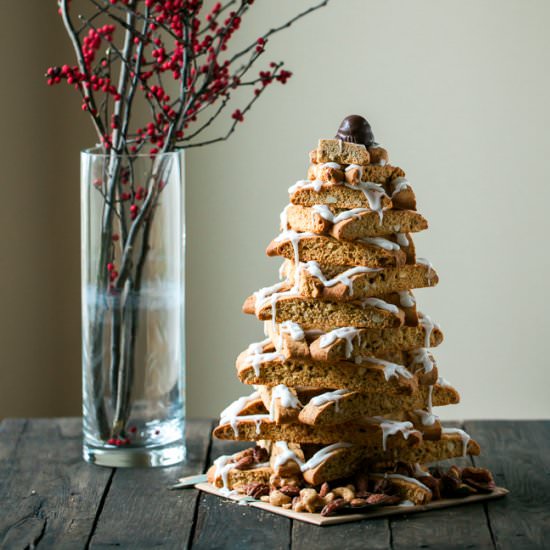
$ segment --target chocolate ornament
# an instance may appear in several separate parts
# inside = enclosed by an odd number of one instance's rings
[[[374,136],[370,125],[366,119],[358,115],[349,115],[341,123],[336,134],[335,138],[343,141],[365,145],[366,148],[371,147],[374,143]]]

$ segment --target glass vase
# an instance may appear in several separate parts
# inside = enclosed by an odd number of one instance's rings
[[[184,422],[185,358],[185,226],[183,152],[148,155],[118,155],[87,149],[81,155],[82,360],[83,364],[83,454],[86,461],[105,466],[165,466],[179,462],[185,458]]]

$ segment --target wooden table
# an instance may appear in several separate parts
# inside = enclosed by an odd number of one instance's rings
[[[188,423],[188,460],[185,464],[163,469],[110,469],[87,465],[81,458],[80,419],[7,420],[0,423],[0,548],[103,548],[115,546],[135,549],[156,547],[205,549],[228,548],[296,549],[317,550],[327,549],[476,548],[550,548],[550,421],[474,421],[465,423],[465,428],[482,445],[483,453],[474,463],[493,470],[498,484],[510,488],[511,494],[501,500],[388,519],[380,519],[320,528],[229,502],[194,490],[169,491],[169,487],[179,477],[204,471],[215,456],[235,451],[235,445],[210,440],[211,420],[195,420]]]

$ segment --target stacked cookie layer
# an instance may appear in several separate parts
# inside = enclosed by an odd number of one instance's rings
[[[412,235],[427,228],[427,222],[416,210],[416,197],[402,169],[389,164],[387,151],[379,146],[368,147],[335,139],[321,140],[311,155],[307,178],[289,188],[290,203],[281,214],[281,232],[268,246],[267,255],[281,257],[280,282],[257,291],[245,301],[243,310],[264,322],[266,339],[251,345],[236,359],[239,380],[256,388],[252,394],[237,400],[224,410],[214,434],[217,438],[256,441],[262,450],[246,456],[220,457],[209,471],[209,481],[230,490],[256,481],[276,486],[291,483],[301,488],[351,476],[360,471],[368,471],[370,476],[393,475],[397,484],[411,490],[405,495],[414,502],[426,502],[432,497],[428,486],[418,481],[427,475],[421,464],[479,452],[479,446],[463,430],[444,428],[431,408],[458,403],[459,393],[441,377],[430,349],[442,343],[443,335],[437,324],[418,310],[412,289],[434,286],[439,280],[429,261],[417,257]],[[388,474],[404,463],[413,475]]]

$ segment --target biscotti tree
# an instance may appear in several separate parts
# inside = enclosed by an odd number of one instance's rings
[[[455,457],[480,454],[479,445],[460,429],[444,427],[432,408],[459,403],[459,392],[440,376],[430,348],[440,345],[444,336],[438,325],[418,310],[412,289],[433,287],[439,280],[430,262],[417,256],[412,236],[429,225],[417,209],[415,193],[401,168],[389,164],[388,152],[375,142],[369,123],[355,114],[343,120],[335,139],[321,139],[311,154],[307,178],[289,187],[290,202],[281,213],[281,232],[268,246],[267,255],[283,258],[279,283],[260,289],[246,299],[242,310],[264,322],[265,340],[250,345],[236,360],[237,376],[242,383],[254,386],[254,392],[233,402],[222,413],[213,435],[221,439],[255,441],[257,446],[234,455],[219,457],[207,473],[209,482],[222,489],[252,496],[297,511],[320,512],[325,515],[406,501],[423,505],[437,498],[491,491],[494,485],[489,471],[454,467],[444,474],[424,464]]]

